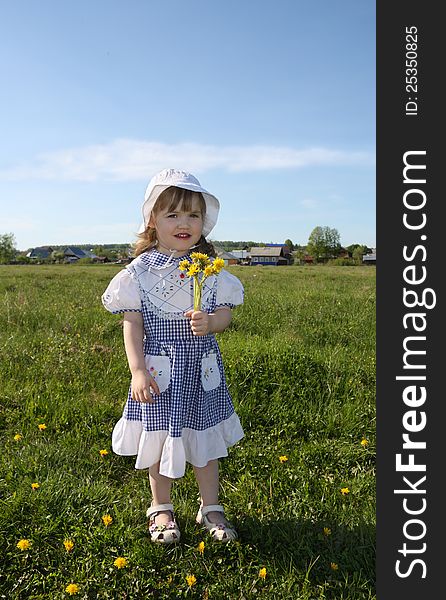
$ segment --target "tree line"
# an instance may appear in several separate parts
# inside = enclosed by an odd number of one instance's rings
[[[317,226],[311,232],[306,245],[294,244],[291,239],[285,239],[284,244],[288,246],[295,258],[302,259],[307,255],[311,256],[315,262],[324,262],[338,258],[343,249],[340,242],[340,235],[337,229],[326,226]],[[0,264],[5,264],[13,262],[27,262],[25,255],[16,249],[15,237],[13,233],[0,234]],[[106,257],[111,261],[123,258],[130,246],[125,244],[111,244],[93,245],[77,244],[76,246],[82,249],[92,249],[97,256]],[[213,240],[213,244],[220,249],[228,252],[238,249],[248,250],[253,247],[260,247],[268,245],[262,242],[246,241],[217,241]],[[353,261],[362,263],[362,256],[373,251],[366,244],[355,243],[345,248],[352,256]],[[61,262],[64,258],[63,250],[66,246],[53,246],[53,252],[49,259],[50,262]]]

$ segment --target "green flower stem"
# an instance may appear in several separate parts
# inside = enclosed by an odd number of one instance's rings
[[[202,287],[202,283],[198,280],[198,276],[195,276],[194,279],[194,311],[198,311],[201,310]]]

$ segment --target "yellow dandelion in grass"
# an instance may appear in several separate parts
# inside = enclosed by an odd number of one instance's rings
[[[73,583],[70,583],[70,584],[66,586],[65,590],[68,594],[73,595],[78,593],[80,589],[78,585]]]
[[[265,569],[264,567],[259,570],[259,576],[261,579],[265,579],[267,574],[266,567]]]
[[[197,580],[195,576],[193,575],[188,575],[187,577],[186,575],[186,580],[189,587],[191,587],[196,584]]]
[[[327,527],[324,527],[323,530],[324,535],[327,536],[331,535],[331,529]]]
[[[287,461],[288,461],[288,457],[285,455],[281,455],[283,456],[279,456],[279,460],[282,464],[283,463]]]
[[[126,567],[128,563],[127,559],[124,557],[117,557],[114,562],[114,566],[115,566],[119,569]]]
[[[22,539],[17,543],[16,547],[22,551],[26,550],[30,548],[31,544],[30,540],[26,539]]]
[[[40,423],[42,424],[38,424],[38,427],[40,431],[44,431],[47,427],[45,423]]]
[[[108,450],[104,449],[100,449],[102,450],[99,450],[99,454],[102,456],[106,456],[109,453]]]
[[[16,434],[13,439],[15,440],[13,441],[19,441],[21,440],[23,436],[20,434]]]
[[[341,488],[341,490],[340,490],[342,495],[346,495],[350,493],[350,491],[348,487],[343,487],[345,488]]]
[[[106,514],[102,516],[102,520],[104,524],[106,527],[110,525],[113,521],[113,519],[110,514]]]
[[[63,542],[63,544],[67,553],[71,552],[74,546],[74,542],[70,539],[65,539]]]
[[[360,443],[361,443],[362,446],[365,447],[369,444],[368,440],[365,438],[363,438]]]
[[[205,544],[202,540],[198,545],[197,549],[201,555],[202,554],[204,553],[205,545]]]
[[[330,563],[330,568],[334,571],[338,570],[339,567],[337,563],[333,562]]]
[[[40,484],[36,482],[32,483],[31,482],[31,487],[33,490],[37,490],[40,486]]]

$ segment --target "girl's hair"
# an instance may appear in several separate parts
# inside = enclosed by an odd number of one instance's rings
[[[151,213],[155,215],[163,210],[173,211],[180,207],[184,211],[191,211],[195,199],[198,199],[201,214],[204,220],[206,212],[206,204],[203,196],[201,193],[173,186],[170,186],[160,194],[154,205]],[[156,236],[156,229],[148,224],[143,232],[138,234],[138,239],[134,245],[134,254],[137,256],[155,247],[158,242]],[[215,258],[216,252],[212,243],[207,241],[203,235],[202,235],[193,251],[204,253]]]

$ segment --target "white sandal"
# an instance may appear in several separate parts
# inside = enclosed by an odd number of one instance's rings
[[[204,526],[209,532],[214,541],[225,542],[232,540],[237,539],[237,534],[232,524],[228,522],[224,516],[224,508],[220,505],[209,505],[207,506],[201,506],[197,514],[196,519],[197,523]],[[216,523],[211,523],[207,517],[209,512],[218,512],[222,513],[223,518],[222,522]]]
[[[162,504],[158,505],[150,506],[147,510],[146,516],[149,518],[148,527],[152,542],[163,544],[169,544],[177,542],[180,538],[180,531],[176,522],[172,504]],[[164,525],[157,525],[155,521],[157,514],[164,511],[170,511],[173,519]]]

